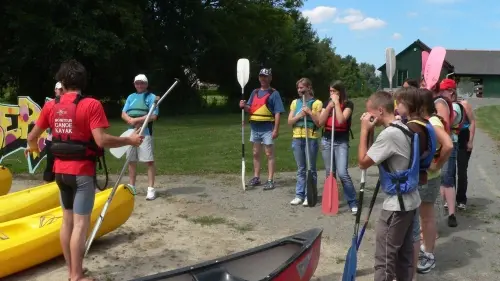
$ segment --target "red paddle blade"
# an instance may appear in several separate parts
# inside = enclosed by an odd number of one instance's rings
[[[322,199],[322,210],[323,214],[328,215],[336,215],[338,212],[339,204],[338,195],[338,191],[337,182],[335,178],[331,173],[325,181]]]
[[[421,56],[422,60],[421,75],[424,75],[424,73],[427,61],[429,56],[429,52],[425,51],[422,51]]]
[[[446,54],[446,50],[442,47],[434,47],[431,51],[427,60],[424,72],[424,77],[427,89],[432,89],[439,79],[441,72],[442,67]]]

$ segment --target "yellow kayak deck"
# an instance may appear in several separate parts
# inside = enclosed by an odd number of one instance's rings
[[[0,197],[0,223],[1,223],[35,214],[58,207],[60,206],[59,195],[59,190],[57,185],[55,182],[46,184],[12,193]]]
[[[60,244],[59,232],[62,224],[62,208],[58,207],[53,209],[11,221],[0,223],[0,266],[0,278],[16,273],[54,258],[62,254],[62,250]],[[133,212],[134,204],[134,195],[126,185],[120,185],[117,190],[109,206],[104,220],[95,238],[100,237],[114,230],[126,222]],[[91,226],[89,230],[89,235],[92,230],[111,192],[111,188],[96,194],[95,202],[91,218]]]
[[[2,165],[0,165],[0,196],[7,194],[10,190],[12,185],[12,174],[8,168]],[[0,206],[2,206],[1,204],[0,202]]]

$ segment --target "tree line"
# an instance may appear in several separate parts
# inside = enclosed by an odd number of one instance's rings
[[[84,64],[89,74],[89,83],[84,93],[100,98],[110,109],[119,108],[119,104],[133,89],[132,80],[137,73],[145,73],[150,81],[151,90],[159,95],[170,86],[175,76],[183,82],[171,95],[162,106],[167,114],[204,112],[209,106],[195,85],[197,80],[218,85],[217,93],[227,98],[228,107],[236,110],[241,91],[236,78],[236,61],[243,56],[251,61],[251,78],[247,87],[247,92],[258,85],[257,74],[261,67],[273,68],[273,86],[279,90],[285,100],[289,100],[296,96],[295,82],[302,77],[310,77],[320,98],[327,99],[327,85],[336,78],[345,82],[351,97],[366,95],[379,87],[380,81],[375,75],[375,66],[365,63],[358,63],[352,55],[343,57],[335,53],[331,38],[320,38],[299,10],[304,2],[300,0],[168,0],[161,1],[141,0],[104,1],[93,0],[67,1],[63,0],[9,0],[1,6],[0,36],[0,92],[2,100],[11,102],[19,95],[26,95],[43,105],[44,97],[52,95],[55,82],[54,75],[62,61],[73,57]]]

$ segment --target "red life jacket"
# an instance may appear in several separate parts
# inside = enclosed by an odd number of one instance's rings
[[[108,180],[108,173],[104,157],[104,149],[97,145],[92,137],[90,139],[84,138],[80,129],[76,127],[76,114],[78,103],[86,97],[79,94],[78,93],[73,101],[61,101],[59,96],[55,98],[55,102],[53,108],[53,119],[52,138],[52,143],[50,150],[56,159],[66,161],[79,161],[88,160],[93,161],[99,164],[100,169],[102,169],[100,157],[103,161],[102,164],[104,167],[106,174],[106,183],[104,187],[107,186]]]
[[[349,131],[351,123],[350,120],[350,118],[341,124],[339,122],[337,118],[333,119],[331,112],[330,113],[325,125],[325,130],[327,131],[331,131],[332,129],[332,120],[334,119],[334,126],[335,132],[345,132]],[[340,106],[342,111],[343,112],[345,108],[345,104],[341,104]]]
[[[274,121],[274,116],[270,110],[267,105],[268,100],[275,89],[271,88],[266,90],[266,94],[260,98],[258,94],[259,89],[254,90],[253,95],[252,102],[249,110],[250,114],[250,121]]]

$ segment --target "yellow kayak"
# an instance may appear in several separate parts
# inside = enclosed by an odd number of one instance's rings
[[[62,251],[60,244],[59,232],[62,224],[62,209],[59,207],[44,212],[0,224],[0,278],[10,275],[37,265],[61,255]],[[114,230],[126,222],[132,213],[134,206],[134,195],[128,187],[120,184],[112,200],[102,224],[95,238],[100,237]],[[111,188],[96,194],[95,203],[91,218],[91,226],[89,230],[89,235],[98,218],[111,192]]]
[[[37,187],[27,189],[5,195],[0,197],[0,223],[20,218],[41,212],[60,206],[59,195],[59,190],[57,184],[54,182],[47,184],[41,185]]]
[[[0,165],[0,196],[7,194],[10,190],[12,185],[12,174],[8,168],[2,165]],[[2,206],[1,202],[0,205],[1,206]]]

